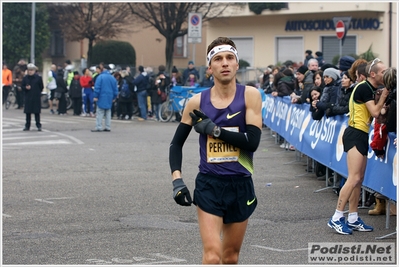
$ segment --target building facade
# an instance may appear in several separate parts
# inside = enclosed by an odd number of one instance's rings
[[[360,55],[369,49],[388,66],[397,67],[397,16],[398,8],[396,2],[288,2],[287,8],[272,11],[264,10],[261,14],[257,15],[250,11],[248,5],[244,5],[240,10],[233,8],[226,10],[223,16],[205,23],[202,27],[202,42],[196,44],[188,43],[186,36],[177,40],[175,46],[174,65],[181,69],[186,68],[189,60],[193,60],[196,66],[204,69],[206,64],[206,48],[211,41],[219,36],[226,36],[234,40],[238,48],[240,58],[250,63],[249,69],[254,69],[253,76],[244,79],[254,80],[259,71],[269,65],[273,65],[290,60],[300,65],[305,59],[305,50],[318,51],[322,52],[327,63],[332,63],[334,57],[346,55]],[[150,28],[144,28],[139,25],[129,25],[132,29],[132,33],[124,36],[119,36],[118,40],[127,41],[132,44],[136,52],[137,65],[150,66],[154,68],[161,64],[165,64],[165,39],[157,30]],[[52,50],[48,55],[50,61],[61,64],[68,58],[79,66],[81,57],[87,54],[87,41],[72,43],[62,42],[53,36]],[[342,42],[337,38],[336,25],[336,20],[343,20],[346,24],[346,36]],[[63,51],[64,55],[55,57],[53,52],[57,50],[57,43],[64,46],[57,51]],[[57,34],[56,29],[52,36]]]

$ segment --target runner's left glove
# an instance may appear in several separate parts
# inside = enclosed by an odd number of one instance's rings
[[[172,185],[173,183],[173,197],[177,204],[184,206],[191,206],[192,201],[190,193],[188,189],[184,183],[181,177],[177,179],[173,180]],[[186,200],[187,198],[187,202]]]
[[[209,119],[205,114],[200,111],[196,110],[194,110],[188,114],[191,116],[193,125],[196,131],[197,132],[201,134],[212,135],[213,135],[213,131],[216,126],[216,124]]]

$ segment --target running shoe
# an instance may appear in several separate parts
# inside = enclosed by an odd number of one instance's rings
[[[371,226],[366,225],[361,219],[362,218],[358,217],[357,221],[353,223],[347,223],[348,227],[349,228],[355,231],[368,232],[373,231],[373,227]]]
[[[333,229],[337,232],[344,235],[352,234],[352,231],[348,226],[345,221],[345,217],[341,217],[338,221],[334,221],[333,222],[332,217],[327,224],[329,227]]]

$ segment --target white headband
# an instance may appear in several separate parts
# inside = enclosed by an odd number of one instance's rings
[[[235,56],[237,60],[237,63],[239,60],[238,53],[236,49],[232,46],[230,45],[220,45],[215,47],[208,53],[207,57],[208,67],[210,63],[212,58],[217,54],[221,52],[227,51],[230,52],[234,53]]]

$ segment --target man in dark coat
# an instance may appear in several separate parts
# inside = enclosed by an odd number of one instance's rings
[[[41,93],[44,87],[42,77],[36,73],[37,67],[32,63],[28,63],[27,68],[28,74],[23,78],[21,86],[23,91],[25,92],[25,98],[24,113],[26,113],[26,122],[25,127],[22,131],[29,131],[31,122],[31,114],[34,113],[35,115],[36,126],[40,132],[42,126],[40,122],[41,104]]]

